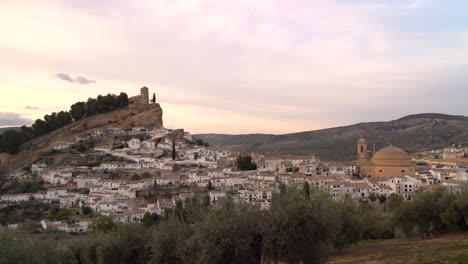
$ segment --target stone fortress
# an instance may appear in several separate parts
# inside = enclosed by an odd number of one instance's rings
[[[148,87],[145,86],[140,89],[140,95],[134,96],[129,98],[129,107],[134,107],[145,106],[149,105],[150,101],[149,100],[149,91]]]

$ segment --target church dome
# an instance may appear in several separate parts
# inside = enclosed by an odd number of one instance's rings
[[[372,161],[375,165],[405,166],[409,165],[412,163],[412,159],[407,152],[399,148],[391,146],[389,146],[380,150],[373,156]]]

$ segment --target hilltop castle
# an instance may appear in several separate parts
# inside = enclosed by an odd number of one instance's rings
[[[149,89],[145,86],[140,89],[140,95],[134,96],[129,98],[129,106],[132,107],[144,106],[149,105]]]

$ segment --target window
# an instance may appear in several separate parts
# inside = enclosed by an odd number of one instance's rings
[[[361,146],[361,151],[360,149],[361,153],[364,152],[364,148],[365,147]]]
[[[406,170],[401,170],[402,173],[406,172],[404,171]]]

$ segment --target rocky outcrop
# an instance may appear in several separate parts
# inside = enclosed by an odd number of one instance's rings
[[[119,127],[123,129],[128,129],[141,126],[146,127],[157,127],[163,126],[162,115],[163,114],[162,109],[157,103],[152,105],[142,106],[135,108],[127,108],[107,113],[94,116],[71,124],[55,132],[59,133],[73,135],[78,133],[91,132],[95,130],[111,127]],[[52,136],[57,133],[53,132],[49,135]]]
[[[129,107],[103,114],[96,115],[73,123],[48,134],[25,143],[20,148],[19,154],[0,158],[0,164],[8,165],[11,167],[16,168],[27,165],[35,161],[38,157],[51,151],[55,145],[60,143],[74,140],[76,136],[91,134],[96,130],[114,127],[118,127],[124,129],[130,129],[133,127],[163,127],[163,121],[162,117],[163,111],[159,104],[150,104],[131,108]]]
[[[7,153],[0,153],[0,164],[5,164],[10,162],[14,157],[15,156]]]

